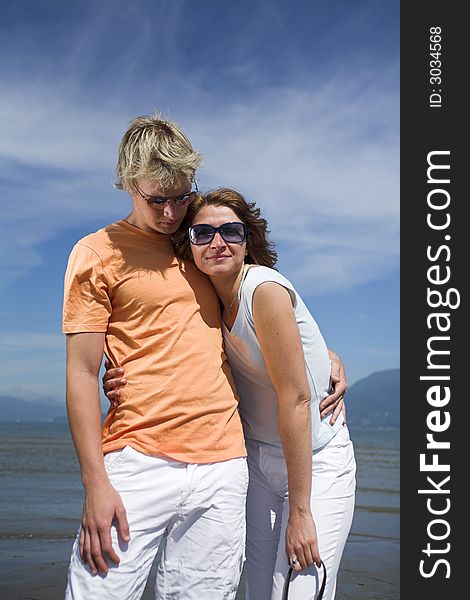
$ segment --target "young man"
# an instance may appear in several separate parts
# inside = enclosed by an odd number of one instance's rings
[[[220,600],[234,598],[242,569],[245,531],[246,455],[233,380],[222,346],[218,300],[209,280],[192,264],[175,258],[170,237],[178,228],[193,197],[194,176],[201,159],[179,126],[155,117],[134,118],[120,143],[116,185],[130,194],[133,208],[127,217],[81,239],[71,252],[65,277],[63,331],[67,336],[67,409],[71,431],[79,459],[85,494],[82,524],[72,551],[66,599],[140,599],[155,555],[164,541],[157,573],[155,598]],[[112,365],[124,367],[128,383],[101,428],[98,375],[104,351]],[[336,393],[342,396],[345,385]]]

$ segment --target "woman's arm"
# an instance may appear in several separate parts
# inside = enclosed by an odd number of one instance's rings
[[[255,291],[253,299],[253,316],[256,333],[269,374],[279,398],[279,430],[287,467],[290,511],[286,535],[286,549],[288,560],[296,556],[302,569],[314,563],[320,564],[316,530],[310,507],[310,502],[312,479],[312,452],[310,403],[311,395],[305,368],[305,360],[299,331],[293,310],[289,292],[279,284],[272,282],[267,282],[260,285]]]

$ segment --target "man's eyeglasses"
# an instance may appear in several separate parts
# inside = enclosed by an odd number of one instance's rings
[[[189,204],[199,192],[196,181],[194,179],[193,183],[195,188],[194,190],[191,189],[179,195],[166,197],[164,196],[149,196],[143,193],[138,189],[139,193],[149,206],[158,208],[162,208],[168,205],[172,200],[176,205],[178,207],[183,207]]]
[[[240,222],[227,222],[218,227],[214,227],[208,224],[198,224],[191,227],[188,230],[190,242],[195,245],[203,245],[211,243],[214,238],[216,233],[219,233],[224,241],[228,243],[242,243],[246,238],[248,233],[248,229],[246,225]]]

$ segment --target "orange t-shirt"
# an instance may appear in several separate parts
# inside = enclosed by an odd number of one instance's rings
[[[169,236],[143,231],[122,220],[81,239],[71,252],[65,276],[63,318],[63,333],[106,332],[105,351],[114,366],[123,365],[127,382],[121,393],[118,407],[108,412],[103,428],[103,449],[105,453],[130,445],[141,452],[166,456],[179,461],[191,463],[216,462],[246,455],[235,387],[223,347],[218,300],[210,281],[190,261],[182,261],[175,256]]]

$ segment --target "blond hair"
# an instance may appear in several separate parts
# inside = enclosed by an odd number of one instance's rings
[[[128,191],[138,191],[137,179],[145,177],[156,181],[163,190],[171,187],[182,180],[192,180],[203,156],[194,150],[188,138],[176,123],[162,119],[158,114],[154,116],[145,115],[134,118],[120,141],[118,160],[116,168],[117,180],[114,187]]]

